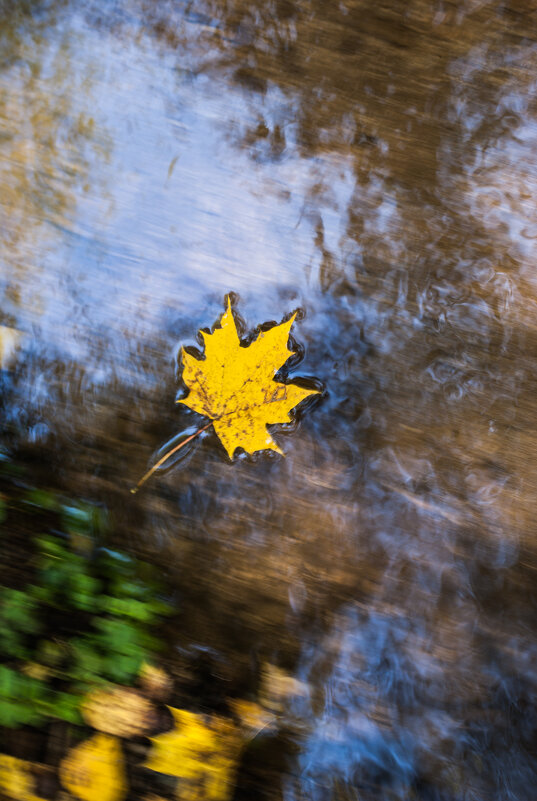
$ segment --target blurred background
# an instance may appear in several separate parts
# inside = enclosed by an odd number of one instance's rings
[[[0,792],[11,799],[207,799],[301,801],[534,801],[537,776],[537,542],[535,533],[537,417],[537,8],[530,0],[265,0],[0,0],[0,379],[1,383]],[[286,455],[227,456],[210,430],[132,496],[130,489],[180,433],[197,429],[200,417],[173,403],[182,394],[180,346],[199,346],[196,332],[217,322],[231,291],[246,334],[301,308],[292,333],[303,357],[290,374],[319,380],[327,389],[319,403],[274,435]]]

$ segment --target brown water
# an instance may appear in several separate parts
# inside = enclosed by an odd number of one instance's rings
[[[537,11],[531,2],[279,1],[255,4],[233,0],[194,3],[106,0],[87,3],[2,1],[0,50],[1,322],[24,333],[15,371],[4,373],[3,436],[52,486],[108,505],[119,539],[173,571],[184,614],[181,629],[170,634],[170,652],[207,655],[197,703],[203,708],[228,693],[253,692],[263,660],[282,666],[310,686],[281,716],[280,760],[253,753],[243,767],[236,798],[306,799],[533,800],[537,769],[536,657],[537,319]],[[249,329],[300,308],[306,313],[293,332],[306,351],[297,372],[324,382],[327,396],[290,431],[275,433],[287,457],[228,460],[213,434],[172,470],[159,474],[135,498],[128,493],[162,444],[196,422],[173,404],[179,385],[178,351],[219,318],[228,291],[239,294],[237,307]]]

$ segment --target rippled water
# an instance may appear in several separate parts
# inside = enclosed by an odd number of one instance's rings
[[[309,688],[281,718],[284,761],[262,767],[252,754],[241,772],[236,798],[333,799],[534,799],[536,712],[535,568],[537,297],[537,15],[530,2],[363,2],[200,0],[199,4],[121,0],[88,3],[0,1],[0,135],[1,323],[24,334],[14,369],[3,372],[3,437],[53,486],[108,505],[120,539],[172,569],[182,601],[183,623],[169,649],[210,653],[207,681],[200,700],[255,688],[260,663],[267,659],[297,676]],[[306,351],[295,373],[324,382],[327,396],[291,430],[275,434],[287,457],[227,460],[214,435],[134,497],[129,492],[163,444],[196,423],[173,403],[180,385],[179,347],[196,344],[196,331],[217,321],[230,290],[248,330],[301,308],[305,316],[292,330]]]

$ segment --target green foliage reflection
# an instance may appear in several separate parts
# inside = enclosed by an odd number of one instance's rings
[[[23,511],[27,525],[40,526],[47,520],[49,533],[30,536],[28,550],[33,553],[30,566],[31,576],[22,589],[0,584],[0,726],[12,727],[27,725],[38,726],[53,718],[75,723],[82,723],[78,710],[79,701],[90,689],[108,681],[129,684],[134,682],[144,661],[149,661],[162,644],[154,633],[163,615],[171,613],[171,604],[165,599],[161,583],[152,566],[123,552],[95,546],[95,536],[103,533],[107,520],[102,510],[89,503],[68,501],[53,492],[28,487],[12,497],[4,495],[2,506],[5,517],[1,535],[8,538],[10,519]]]

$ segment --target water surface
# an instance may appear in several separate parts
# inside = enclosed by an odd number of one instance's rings
[[[172,570],[183,607],[182,627],[170,635],[170,654],[211,653],[199,695],[184,687],[202,710],[230,693],[254,693],[264,660],[297,675],[309,688],[280,718],[284,760],[265,773],[254,755],[245,761],[235,796],[298,799],[532,799],[535,780],[535,674],[536,312],[537,15],[529,2],[289,2],[74,2],[3,3],[0,47],[1,323],[24,334],[14,371],[4,372],[4,442],[23,456],[49,485],[107,505],[116,523],[117,539]],[[197,344],[196,332],[215,323],[231,290],[247,331],[301,308],[305,314],[292,331],[305,354],[295,373],[323,381],[327,396],[292,428],[275,434],[287,457],[227,458],[213,434],[173,470],[158,475],[134,498],[129,492],[163,444],[198,421],[173,404],[180,385],[179,347]]]

